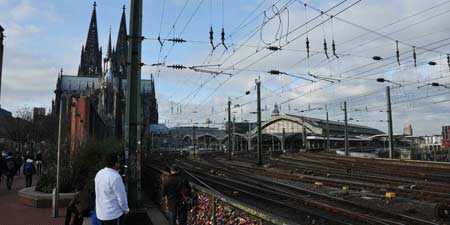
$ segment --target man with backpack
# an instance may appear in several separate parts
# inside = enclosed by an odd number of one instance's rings
[[[31,187],[32,185],[32,178],[35,173],[36,175],[36,169],[34,165],[33,160],[30,158],[28,158],[25,163],[23,167],[23,174],[25,175],[26,183],[26,187]]]
[[[163,186],[162,191],[163,196],[167,196],[168,212],[169,221],[169,225],[176,225],[177,218],[179,225],[187,225],[187,212],[190,208],[191,196],[191,189],[188,180],[182,175],[180,173],[178,166],[174,165],[170,169],[170,174],[167,179]]]
[[[8,190],[11,190],[14,177],[17,171],[16,167],[17,169],[16,161],[11,152],[8,152],[7,156],[5,160],[5,167],[6,169],[5,174],[7,178],[7,180],[6,185]]]

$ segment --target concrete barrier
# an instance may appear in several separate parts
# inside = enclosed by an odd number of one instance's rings
[[[25,188],[18,191],[18,201],[22,204],[32,207],[37,208],[52,208],[52,194],[50,193],[45,193],[37,191],[36,191],[34,185],[33,187]],[[59,204],[60,207],[67,207],[67,206],[73,197],[74,197],[75,193],[60,193],[60,197]]]

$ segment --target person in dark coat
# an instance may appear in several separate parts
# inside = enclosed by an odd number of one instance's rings
[[[95,206],[94,198],[92,193],[87,189],[85,180],[81,180],[78,185],[76,194],[69,204],[66,211],[65,225],[80,225],[84,224],[90,221],[84,221],[85,218],[91,216],[91,213]]]
[[[0,185],[1,183],[1,182],[3,178],[4,164],[4,159],[3,154],[4,153],[0,154]]]
[[[14,158],[12,153],[10,152],[9,152],[5,160],[5,170],[6,168],[5,174],[7,178],[7,180],[6,185],[8,190],[11,190],[14,177],[16,175],[17,169],[16,159]]]
[[[191,196],[191,189],[188,181],[180,172],[178,167],[175,165],[170,168],[170,174],[167,179],[162,189],[162,194],[167,197],[169,223],[169,225],[176,225],[177,218],[179,225],[187,225],[187,216],[188,206]]]
[[[31,187],[32,185],[32,178],[35,173],[36,175],[36,169],[33,160],[30,158],[28,158],[24,164],[23,169],[23,174],[25,175],[26,183],[26,187]]]

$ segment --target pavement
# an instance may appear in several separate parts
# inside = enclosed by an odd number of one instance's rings
[[[63,225],[65,216],[65,208],[60,209],[59,216],[61,217],[55,218],[51,217],[51,208],[45,209],[33,208],[20,204],[18,200],[17,192],[21,189],[25,187],[25,177],[22,175],[14,177],[14,180],[12,190],[8,191],[6,187],[6,180],[5,176],[1,181],[0,186],[0,225]],[[33,185],[35,185],[39,177],[35,176],[33,178]]]

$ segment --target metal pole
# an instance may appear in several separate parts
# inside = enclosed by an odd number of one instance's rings
[[[152,131],[151,134],[151,147],[152,151],[155,151],[154,146],[154,136]]]
[[[232,138],[232,153],[234,154],[236,151],[236,143],[235,128],[235,117],[233,114],[233,123]]]
[[[329,122],[329,118],[328,111],[326,111],[326,119],[327,123],[326,127],[327,131],[327,151],[330,151],[330,137]]]
[[[61,138],[62,132],[62,117],[63,111],[62,113],[63,106],[62,102],[62,98],[61,96],[60,101],[59,115],[58,130],[58,138],[57,157],[57,171],[56,180],[54,208],[53,209],[53,217],[55,218],[59,216],[59,192],[60,174],[60,158],[61,146],[61,142],[62,136]]]
[[[347,104],[345,100],[344,104],[345,120],[345,139],[344,143],[345,147],[345,156],[349,156],[349,150],[348,133],[348,125],[347,120],[348,122],[347,115]]]
[[[286,151],[285,148],[285,138],[286,140],[285,135],[285,128],[283,128],[282,137],[282,151],[285,152]]]
[[[130,19],[130,30],[128,60],[126,111],[126,138],[125,157],[127,157],[128,167],[129,169],[127,179],[128,199],[130,208],[135,209],[139,208],[141,205],[141,177],[140,144],[140,140],[141,136],[140,132],[141,120],[141,106],[140,91],[141,87],[140,83],[142,62],[141,64],[142,30],[142,4],[143,0],[131,0]]]
[[[0,26],[0,103],[1,101],[1,88],[2,74],[3,58],[4,45],[3,44],[4,37],[5,37],[3,33],[4,30],[2,26]]]
[[[390,86],[388,86],[386,87],[387,105],[387,114],[388,126],[389,144],[389,157],[390,159],[394,158],[394,143],[393,136],[392,117],[391,105],[390,92]]]
[[[196,138],[197,140],[196,135],[196,126],[193,126],[193,153],[195,158],[196,156]]]
[[[256,80],[257,92],[257,165],[262,165],[262,137],[261,118],[261,108],[260,89],[260,79]]]
[[[272,156],[273,152],[275,149],[274,137],[272,134],[272,148],[271,146],[270,156]]]
[[[228,134],[228,138],[227,155],[227,159],[230,160],[231,160],[231,152],[232,144],[231,140],[232,136],[231,119],[231,98],[229,98],[228,101]]]
[[[248,122],[248,126],[249,124],[248,129],[248,133],[247,140],[248,148],[247,152],[250,152],[251,150],[251,139],[252,141],[251,134],[251,124],[249,120]]]

